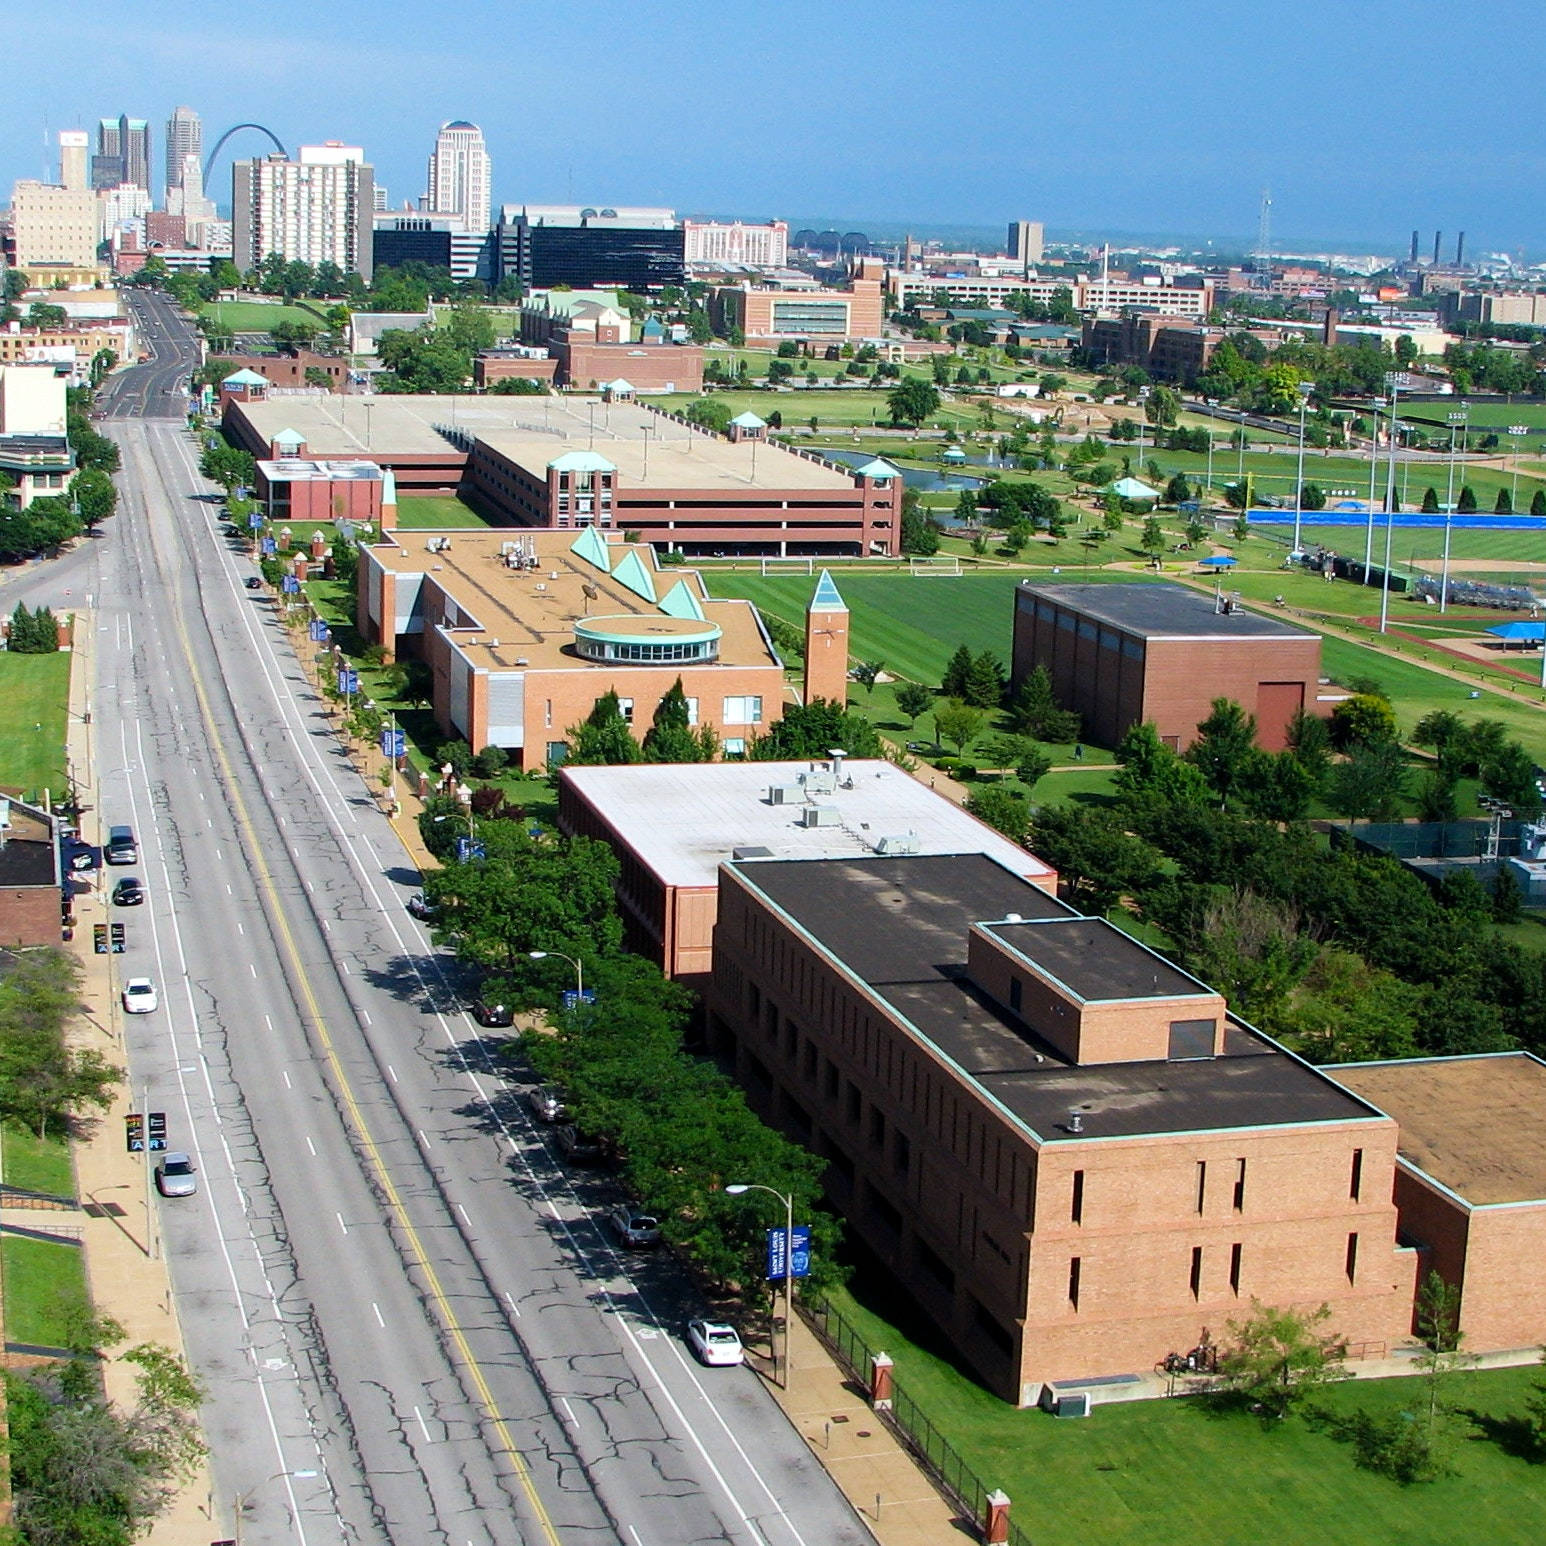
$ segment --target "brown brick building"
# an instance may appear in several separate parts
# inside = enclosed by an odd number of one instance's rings
[[[1015,688],[1039,665],[1046,665],[1059,703],[1082,714],[1085,734],[1103,745],[1114,745],[1132,724],[1153,721],[1162,740],[1180,751],[1192,742],[1215,697],[1231,698],[1256,718],[1259,743],[1268,750],[1281,750],[1296,711],[1320,712],[1320,636],[1238,607],[1226,611],[1210,596],[1172,583],[1040,584],[1026,582],[1016,587],[1012,679]]]
[[[1329,1303],[1335,1328],[1363,1354],[1378,1355],[1409,1335],[1418,1253],[1397,1244],[1395,1121],[1231,1016],[1220,996],[1102,920],[1083,919],[1017,873],[980,854],[792,860],[747,858],[721,866],[708,1032],[760,1113],[829,1161],[828,1192],[855,1230],[990,1386],[1011,1401],[1034,1401],[1044,1381],[1118,1381],[1147,1373],[1170,1352],[1192,1350],[1259,1301],[1309,1310]]]
[[[56,823],[46,812],[25,804],[14,796],[0,796],[6,799],[9,826],[0,845],[0,947],[32,947],[61,943],[61,918],[68,905]]]

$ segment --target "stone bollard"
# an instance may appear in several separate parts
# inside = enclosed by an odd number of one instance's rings
[[[990,1546],[1000,1546],[1008,1540],[1010,1499],[1003,1491],[996,1489],[987,1498],[987,1509],[983,1529],[983,1540]]]
[[[871,1356],[870,1385],[870,1404],[874,1410],[891,1410],[892,1403],[893,1360],[887,1353],[879,1352]]]

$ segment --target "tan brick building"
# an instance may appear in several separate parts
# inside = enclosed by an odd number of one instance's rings
[[[580,531],[399,531],[360,551],[356,622],[365,641],[382,645],[390,658],[413,653],[431,665],[435,720],[448,737],[462,737],[475,749],[498,744],[529,769],[563,757],[565,736],[609,689],[617,692],[636,736],[642,740],[660,701],[680,676],[694,723],[713,726],[731,754],[783,714],[783,666],[750,602],[712,599],[696,570],[662,567],[649,545],[626,543],[590,525]]]
[[[1418,1255],[1397,1242],[1395,1121],[1232,1016],[1219,995],[1102,920],[1084,920],[1019,874],[981,854],[793,860],[746,858],[721,865],[708,1032],[760,1113],[829,1161],[827,1191],[859,1235],[989,1386],[1011,1401],[1035,1401],[1044,1382],[1117,1381],[1149,1373],[1166,1355],[1222,1339],[1253,1300],[1312,1311],[1324,1302],[1356,1354],[1379,1355],[1409,1335]]]
[[[1016,689],[1039,664],[1047,667],[1058,702],[1082,715],[1085,736],[1113,747],[1132,724],[1153,721],[1162,740],[1179,751],[1191,744],[1215,697],[1231,698],[1256,718],[1258,742],[1267,750],[1282,750],[1295,712],[1325,712],[1320,696],[1320,635],[1235,606],[1227,610],[1209,596],[1173,583],[1043,584],[1024,582],[1016,590],[1013,642],[1012,686]]]

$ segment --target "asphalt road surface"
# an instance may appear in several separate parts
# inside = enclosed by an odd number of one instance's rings
[[[699,1308],[667,1256],[620,1257],[595,1223],[610,1183],[567,1176],[524,1113],[521,1084],[506,1085],[443,973],[448,966],[402,906],[418,879],[361,779],[347,765],[279,627],[270,597],[243,589],[251,560],[229,540],[183,421],[191,333],[161,295],[135,296],[152,362],[121,374],[102,396],[123,454],[120,514],[54,566],[32,566],[7,587],[29,600],[93,599],[97,623],[92,755],[102,822],[134,825],[149,900],[128,922],[128,951],[114,967],[159,983],[161,1009],[126,1022],[135,1092],[168,1116],[170,1146],[191,1151],[201,1174],[198,1196],[161,1202],[162,1236],[191,1362],[209,1390],[204,1412],[216,1483],[216,1532],[248,1542],[545,1543],[766,1543],[770,1546],[845,1546],[871,1537],[749,1370],[699,1368],[680,1339],[681,1322]]]

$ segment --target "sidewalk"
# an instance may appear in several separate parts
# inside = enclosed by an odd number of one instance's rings
[[[123,1362],[122,1353],[147,1341],[184,1353],[166,1262],[147,1251],[146,1169],[143,1157],[126,1152],[123,1117],[137,1107],[126,1074],[109,1110],[84,1122],[87,1135],[72,1146],[76,1194],[84,1208],[73,1212],[6,1209],[4,1224],[81,1234],[88,1288],[97,1311],[121,1323],[126,1337],[108,1354],[103,1371],[108,1396],[121,1410],[132,1410],[137,1394],[135,1366]],[[90,885],[75,895],[73,941],[65,947],[82,963],[82,1014],[71,1032],[72,1043],[98,1051],[123,1074],[126,1068],[115,956],[92,952],[92,924],[112,921],[106,874],[89,875]],[[96,643],[96,614],[76,607],[67,727],[67,754],[84,810],[82,834],[98,844],[107,828],[96,788],[95,727],[87,720]],[[221,1535],[208,1513],[213,1483],[203,1464],[155,1522],[152,1534],[158,1546],[204,1546]]]

